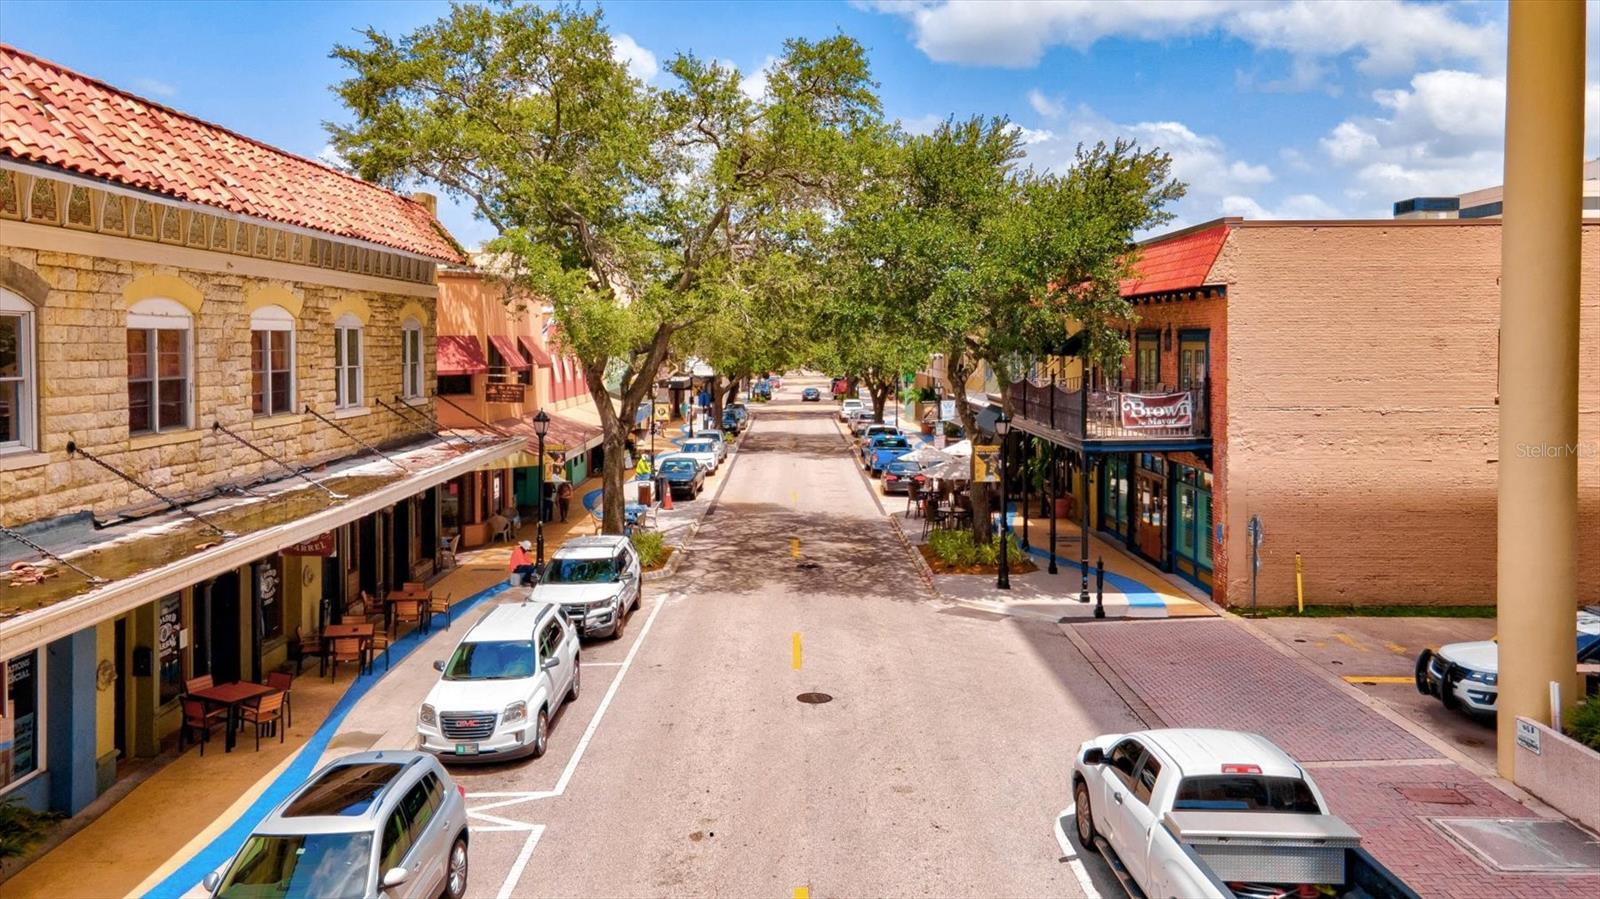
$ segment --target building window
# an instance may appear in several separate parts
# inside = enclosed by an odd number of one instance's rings
[[[35,327],[34,308],[29,302],[8,291],[0,290],[0,453],[32,449],[36,446],[34,430],[35,407],[34,332]]]
[[[258,309],[251,315],[251,394],[253,415],[268,416],[294,411],[294,318],[286,309],[273,305]]]
[[[134,305],[128,314],[127,355],[130,435],[185,429],[191,426],[190,390],[192,317],[186,308],[175,301],[166,299],[146,299]]]
[[[340,316],[335,325],[335,346],[336,408],[350,408],[362,406],[364,400],[364,378],[362,360],[362,327],[359,320],[349,313]]]
[[[1156,389],[1159,382],[1159,334],[1155,332],[1140,332],[1137,337],[1136,352],[1136,363],[1137,391],[1150,391]]]
[[[440,375],[437,379],[437,394],[445,396],[472,395],[472,375]]]
[[[184,625],[182,595],[174,592],[162,598],[157,605],[157,662],[159,682],[159,704],[164,705],[175,701],[182,695],[184,684],[182,658],[180,650],[180,635]]]
[[[407,399],[419,399],[422,395],[423,366],[422,361],[422,335],[420,323],[412,319],[408,319],[402,323],[402,396]]]
[[[40,769],[40,747],[41,737],[39,652],[35,650],[0,663],[0,791]]]
[[[1181,333],[1179,344],[1179,386],[1186,389],[1203,386],[1209,375],[1209,331],[1186,331]]]

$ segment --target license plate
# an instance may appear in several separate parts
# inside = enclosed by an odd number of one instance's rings
[[[479,753],[478,745],[475,741],[471,743],[459,743],[455,745],[455,754],[460,755],[470,755]]]

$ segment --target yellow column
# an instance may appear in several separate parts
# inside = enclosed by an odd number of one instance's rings
[[[1499,647],[1498,767],[1502,776],[1513,777],[1516,716],[1550,722],[1549,683],[1560,682],[1564,704],[1578,697],[1574,650],[1577,571],[1577,411],[1581,196],[1585,59],[1585,4],[1576,0],[1513,0],[1509,19],[1501,312],[1497,591]]]

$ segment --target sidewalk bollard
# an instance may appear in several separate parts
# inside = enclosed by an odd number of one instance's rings
[[[1098,619],[1103,619],[1105,615],[1103,604],[1104,567],[1103,561],[1103,557],[1097,557],[1096,566],[1096,605],[1094,617]]]

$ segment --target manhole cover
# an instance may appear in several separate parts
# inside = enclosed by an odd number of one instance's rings
[[[1414,786],[1397,786],[1393,787],[1401,796],[1410,801],[1419,803],[1453,805],[1472,805],[1472,800],[1457,789],[1446,787]]]
[[[829,694],[818,692],[807,692],[798,695],[797,700],[802,703],[809,704],[824,704],[832,701],[833,697]]]
[[[1593,836],[1566,821],[1534,818],[1435,818],[1434,824],[1493,868],[1509,872],[1600,873],[1600,845]]]
[[[821,563],[813,561],[802,561],[796,564],[796,567],[801,570],[816,570],[822,567]]]

